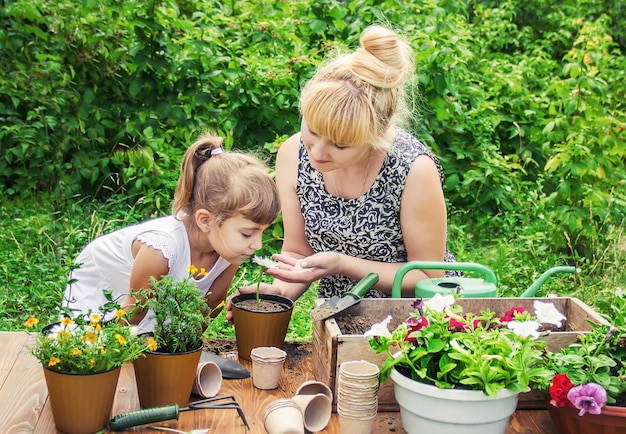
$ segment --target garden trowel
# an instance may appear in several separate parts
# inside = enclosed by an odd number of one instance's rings
[[[250,372],[242,365],[234,360],[230,360],[217,354],[205,351],[203,351],[200,359],[200,363],[205,362],[214,362],[219,366],[222,372],[222,378],[227,379],[244,379],[250,377]]]
[[[333,316],[346,309],[360,302],[362,296],[378,282],[379,278],[378,274],[374,273],[370,273],[365,276],[349,291],[338,296],[335,296],[327,300],[322,304],[311,311],[310,316],[315,321],[322,321]]]

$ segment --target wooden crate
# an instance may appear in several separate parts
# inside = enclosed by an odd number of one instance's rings
[[[386,354],[376,354],[362,334],[356,335],[342,334],[340,325],[351,316],[357,316],[368,318],[372,324],[380,322],[390,314],[393,318],[389,326],[391,331],[407,317],[408,313],[412,311],[411,305],[412,299],[363,299],[360,303],[337,315],[337,318],[314,322],[312,363],[315,378],[329,385],[335,397],[337,393],[336,374],[341,363],[351,360],[367,360],[380,366],[386,358]],[[463,306],[463,311],[477,313],[488,308],[495,312],[496,316],[501,316],[513,306],[521,306],[534,313],[533,305],[534,299],[554,303],[556,308],[567,317],[564,327],[565,331],[551,333],[543,338],[550,350],[555,351],[566,346],[575,341],[577,335],[592,328],[589,321],[596,323],[607,323],[600,315],[576,298],[562,297],[558,298],[470,298],[460,299],[456,301]],[[398,411],[399,407],[394,397],[393,382],[389,379],[379,387],[379,411]],[[518,408],[545,408],[545,403],[538,390],[520,394]],[[318,306],[325,300],[317,299],[314,306]],[[333,411],[336,411],[336,399],[333,398]]]

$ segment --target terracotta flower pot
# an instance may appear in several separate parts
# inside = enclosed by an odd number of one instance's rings
[[[552,405],[548,404],[547,408],[551,418],[557,428],[561,434],[626,434],[626,407],[609,406],[603,407],[601,415],[587,414],[580,416],[578,414],[579,410],[569,404],[564,407],[558,408]]]
[[[261,302],[270,302],[278,305],[279,311],[254,311],[241,306],[241,302],[253,301],[252,305],[256,304],[256,293],[251,294],[241,294],[231,298],[233,316],[233,320],[239,357],[245,360],[251,360],[250,355],[252,349],[258,347],[283,347],[294,305],[293,301],[285,297],[272,294],[260,294]]]
[[[187,406],[191,395],[202,350],[201,342],[196,350],[182,353],[145,352],[145,357],[140,357],[134,361],[134,367],[139,399],[141,407],[145,408],[161,406],[176,403],[181,407]]]
[[[121,368],[117,368],[104,372],[92,374],[76,374],[59,372],[43,367],[51,407],[56,428],[63,433],[72,434],[94,433],[106,428],[109,420]]]

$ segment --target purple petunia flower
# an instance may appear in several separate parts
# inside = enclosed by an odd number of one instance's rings
[[[412,302],[411,307],[414,309],[419,310],[417,311],[421,314],[419,315],[423,315],[423,304],[424,306],[423,300],[422,298],[418,298]]]
[[[587,384],[578,386],[571,388],[567,395],[568,400],[579,410],[579,416],[583,416],[587,412],[591,414],[600,414],[604,405],[607,400],[607,394],[605,389],[601,385],[594,383],[589,383]]]

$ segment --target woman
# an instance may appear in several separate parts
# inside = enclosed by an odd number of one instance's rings
[[[412,260],[441,261],[455,259],[446,250],[446,209],[442,187],[443,177],[441,166],[429,149],[395,122],[407,112],[404,88],[414,70],[410,46],[394,32],[381,26],[371,26],[362,33],[360,47],[350,54],[340,56],[322,66],[304,88],[300,98],[301,131],[288,139],[278,151],[276,165],[276,179],[280,195],[285,232],[281,253],[272,256],[279,264],[266,272],[276,278],[271,285],[261,285],[261,291],[281,294],[295,300],[303,294],[312,282],[319,280],[319,297],[326,298],[348,291],[370,271],[379,274],[378,284],[366,295],[370,297],[390,296],[394,274],[402,264]],[[416,282],[422,279],[443,276],[442,270],[413,270],[403,280],[403,295],[413,296]],[[255,286],[240,288],[240,292],[252,292]]]

